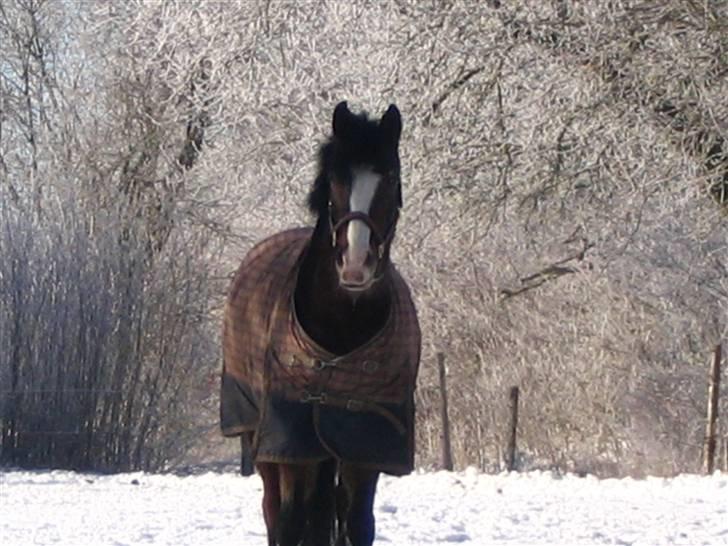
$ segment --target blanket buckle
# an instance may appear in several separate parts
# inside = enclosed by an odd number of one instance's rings
[[[352,399],[348,399],[346,403],[346,409],[349,411],[357,412],[362,410],[365,404],[361,401]]]
[[[327,400],[327,396],[325,392],[322,392],[318,394],[312,394],[307,391],[304,391],[301,397],[301,402],[306,403],[318,403],[325,404]]]
[[[332,360],[332,361],[317,360],[314,367],[318,371],[322,371],[327,368],[330,367],[335,367],[337,366],[337,362]]]

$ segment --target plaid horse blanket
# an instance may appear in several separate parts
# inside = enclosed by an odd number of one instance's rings
[[[369,342],[346,355],[332,355],[311,339],[297,321],[293,298],[298,272],[312,233],[312,228],[298,228],[277,234],[261,242],[249,252],[234,277],[225,308],[223,331],[223,365],[220,407],[222,432],[229,437],[252,431],[255,462],[291,463],[319,461],[331,457],[398,475],[412,472],[414,459],[414,392],[420,357],[420,332],[415,309],[406,282],[393,270],[392,304],[386,326]]]

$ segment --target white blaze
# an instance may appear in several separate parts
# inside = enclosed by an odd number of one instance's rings
[[[362,169],[354,170],[350,200],[350,210],[368,214],[381,177],[370,169]],[[364,263],[369,248],[370,228],[361,220],[354,219],[347,225],[348,257],[350,262],[360,265]]]

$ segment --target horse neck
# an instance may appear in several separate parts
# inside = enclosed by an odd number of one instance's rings
[[[391,271],[388,263],[381,279],[365,292],[354,296],[339,287],[339,281],[335,266],[335,250],[332,246],[328,228],[319,222],[312,237],[307,253],[302,262],[295,293],[296,313],[301,326],[311,338],[325,349],[335,354],[345,354],[364,344],[383,328],[388,317],[391,300]]]

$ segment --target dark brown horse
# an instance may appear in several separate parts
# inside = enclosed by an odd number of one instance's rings
[[[301,228],[279,233],[257,245],[244,260],[232,284],[225,311],[221,415],[223,434],[250,436],[256,466],[264,482],[263,510],[270,545],[288,546],[371,545],[375,535],[373,505],[379,472],[401,475],[412,471],[414,452],[414,387],[419,364],[420,334],[415,311],[407,286],[390,262],[390,251],[402,201],[398,147],[401,130],[400,112],[393,104],[378,122],[350,112],[345,102],[338,105],[333,114],[333,135],[320,149],[319,170],[307,202],[317,218],[315,229]]]

